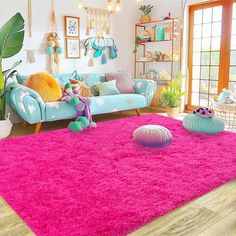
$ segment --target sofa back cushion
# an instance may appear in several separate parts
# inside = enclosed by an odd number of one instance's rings
[[[116,81],[116,85],[121,94],[131,94],[135,93],[133,80],[132,76],[131,71],[122,71],[124,72],[111,73],[107,73],[106,76],[106,80],[109,81],[115,80]]]
[[[71,82],[70,81],[70,79],[76,79],[74,80],[84,81],[87,86],[90,87],[91,91],[94,96],[98,96],[99,94],[98,90],[96,89],[96,85],[102,82],[106,82],[105,74],[78,74],[76,70],[75,72],[71,73],[68,73],[56,74],[52,76],[57,79],[61,87],[67,83]],[[31,76],[29,75],[22,75],[18,73],[16,76],[17,80],[19,84],[25,84],[25,83],[28,79]]]
[[[71,82],[68,80],[73,79],[74,75],[71,73],[65,73],[63,74],[58,74],[52,75],[53,77],[57,79],[57,80],[61,87],[62,86],[65,84]],[[16,78],[19,84],[21,84],[25,85],[26,81],[29,79],[30,75],[22,75],[18,73],[16,74]]]

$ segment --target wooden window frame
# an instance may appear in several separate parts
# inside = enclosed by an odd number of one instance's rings
[[[216,0],[214,1],[206,2],[198,4],[191,5],[189,8],[189,36],[188,43],[189,47],[188,56],[189,81],[188,94],[188,102],[186,106],[186,110],[189,111],[196,109],[197,106],[193,106],[191,101],[192,91],[192,83],[193,77],[192,79],[193,57],[193,39],[194,17],[194,11],[214,7],[221,6],[223,7],[222,20],[221,46],[220,51],[219,75],[218,90],[218,94],[224,88],[228,88],[229,83],[230,63],[231,41],[232,16],[233,10],[233,4],[236,0]]]

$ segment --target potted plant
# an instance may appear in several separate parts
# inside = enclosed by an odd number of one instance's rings
[[[151,16],[150,16],[153,6],[149,5],[141,5],[139,8],[139,9],[143,14],[140,19],[140,22],[143,23],[147,23],[151,22]]]
[[[22,62],[20,61],[16,62],[10,69],[3,71],[2,63],[3,59],[11,57],[15,55],[21,50],[23,46],[24,34],[24,20],[20,13],[17,13],[0,28],[0,138],[6,138],[10,133],[12,125],[9,119],[9,114],[5,114],[6,101],[7,89],[7,80],[12,77],[16,73],[15,68]]]
[[[181,91],[182,85],[182,76],[181,72],[179,72],[176,78],[171,81],[168,81],[168,86],[167,88],[163,88],[162,93],[161,91],[160,105],[163,106],[167,107],[167,114],[168,116],[173,118],[178,117],[182,98],[186,93]]]

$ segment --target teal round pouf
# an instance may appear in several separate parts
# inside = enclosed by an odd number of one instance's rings
[[[190,131],[208,134],[215,134],[221,132],[223,132],[225,127],[224,121],[220,119],[215,117],[207,119],[194,114],[188,114],[183,120],[183,127]]]

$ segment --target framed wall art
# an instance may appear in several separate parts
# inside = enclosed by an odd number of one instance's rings
[[[68,37],[80,37],[80,18],[78,17],[69,16],[65,16],[64,18],[65,26],[65,36]]]
[[[78,38],[77,38],[70,37],[66,38],[66,58],[71,59],[79,59],[80,57],[80,39]]]

